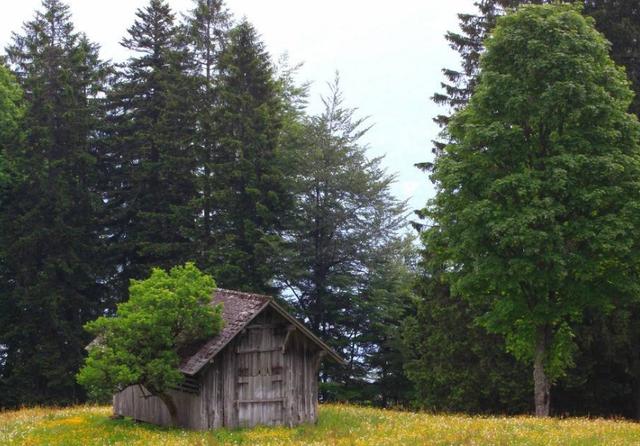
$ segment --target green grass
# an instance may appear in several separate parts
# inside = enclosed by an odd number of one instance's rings
[[[242,430],[219,430],[207,432],[199,432],[162,428],[126,419],[114,420],[109,418],[111,411],[109,407],[82,406],[61,409],[49,408],[34,408],[0,413],[0,445],[141,445],[342,445],[523,445],[640,445],[640,424],[627,421],[578,418],[541,420],[530,417],[477,417],[404,412],[343,405],[321,405],[318,425],[302,425],[292,429],[280,427],[272,428],[264,427]]]

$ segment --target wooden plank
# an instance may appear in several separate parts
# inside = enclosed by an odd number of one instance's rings
[[[279,347],[265,348],[248,349],[244,350],[236,350],[236,354],[242,354],[263,353],[268,353],[276,351],[281,351],[283,347],[277,346]]]
[[[239,384],[246,384],[250,383],[251,380],[256,378],[258,377],[262,377],[270,379],[272,381],[281,381],[283,380],[283,376],[282,374],[278,374],[276,375],[266,375],[246,376],[242,376],[237,378],[236,382]]]
[[[252,324],[246,327],[247,330],[264,329],[274,329],[278,327],[278,324],[266,323],[255,323],[257,324]]]
[[[264,403],[272,403],[283,402],[285,398],[272,398],[268,399],[252,399],[236,400],[235,403],[238,404],[243,404]]]
[[[223,410],[223,423],[225,427],[234,428],[238,427],[238,421],[237,406],[233,403],[236,398],[237,387],[235,381],[236,360],[237,356],[234,353],[234,348],[238,341],[234,340],[227,347],[223,352],[223,368],[222,373],[223,387],[223,397],[224,401]]]

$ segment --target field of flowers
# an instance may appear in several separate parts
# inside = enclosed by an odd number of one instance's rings
[[[365,445],[620,445],[640,445],[640,424],[624,421],[592,419],[559,419],[539,420],[529,417],[475,417],[402,412],[344,405],[322,405],[318,424],[292,428],[261,428],[232,431],[191,432],[177,429],[165,429],[129,420],[111,420],[109,407],[84,406],[61,409],[39,408],[0,412],[0,445],[168,445]]]

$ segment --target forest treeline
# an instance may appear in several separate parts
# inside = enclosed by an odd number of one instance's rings
[[[152,267],[169,268],[192,260],[221,287],[276,295],[349,362],[346,367],[328,365],[321,372],[321,398],[474,413],[521,413],[533,409],[531,370],[506,352],[503,336],[489,333],[475,322],[487,309],[453,295],[424,245],[420,252],[407,232],[407,205],[393,196],[390,187],[395,178],[383,169],[380,158],[369,157],[362,139],[370,124],[344,103],[337,79],[329,85],[322,111],[313,115],[306,109],[307,87],[296,80],[296,67],[273,61],[255,28],[245,20],[236,20],[221,0],[194,0],[193,8],[182,16],[160,0],[152,0],[138,11],[121,43],[131,56],[117,65],[101,58],[99,47],[73,26],[68,6],[59,0],[44,0],[40,11],[17,32],[6,49],[0,75],[0,408],[34,404],[68,404],[86,399],[75,378],[90,338],[82,327],[127,298],[129,280],[147,277]],[[556,413],[640,416],[639,304],[630,302],[606,312],[587,313],[576,325],[574,365],[554,383],[552,406]],[[484,0],[477,3],[478,14],[460,14],[461,31],[446,35],[453,48],[460,53],[462,70],[445,69],[443,88],[433,99],[452,113],[465,107],[476,85],[484,38],[507,9],[528,2]],[[584,12],[596,18],[596,26],[612,43],[612,59],[626,67],[635,92],[640,91],[640,53],[635,42],[640,34],[640,11],[633,1],[586,0]],[[441,154],[449,136],[445,130],[434,146],[436,160]],[[445,129],[450,115],[435,117]],[[426,219],[413,223],[424,234]],[[640,111],[637,97],[631,110]]]
[[[0,79],[2,188],[0,226],[0,408],[28,404],[66,404],[86,398],[74,379],[90,340],[82,325],[114,310],[117,303],[127,299],[130,280],[146,278],[154,266],[166,269],[192,260],[221,287],[280,296],[296,314],[349,360],[349,366],[323,370],[324,398],[372,400],[381,394],[382,379],[372,378],[372,369],[382,376],[402,376],[401,361],[393,361],[399,325],[409,305],[416,251],[403,229],[406,223],[406,206],[389,192],[394,177],[383,171],[380,158],[369,158],[361,139],[370,126],[343,102],[337,79],[329,84],[322,109],[317,115],[306,112],[307,86],[295,84],[295,68],[272,60],[254,27],[245,20],[236,20],[220,0],[198,0],[182,18],[164,1],[152,0],[138,11],[121,43],[131,56],[118,65],[102,59],[99,47],[74,27],[68,6],[59,0],[44,0],[41,9],[15,33],[5,55]]]

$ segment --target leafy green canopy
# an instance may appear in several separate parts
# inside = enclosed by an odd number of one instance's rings
[[[632,97],[624,72],[609,59],[607,42],[593,27],[593,20],[583,18],[573,5],[526,6],[513,14],[499,19],[496,29],[486,42],[478,85],[468,106],[455,115],[447,128],[452,140],[435,163],[432,178],[437,186],[437,194],[424,211],[434,224],[422,236],[426,247],[445,268],[455,294],[491,303],[490,309],[480,320],[488,330],[506,335],[508,349],[521,359],[531,360],[542,327],[550,347],[545,353],[545,368],[553,379],[571,364],[572,322],[579,320],[587,307],[608,310],[618,296],[638,296],[638,227],[640,223],[640,155],[637,144],[640,129],[636,118],[626,113]]]
[[[215,288],[214,280],[197,269],[193,262],[172,268],[169,273],[161,269],[155,268],[148,279],[139,281],[133,280],[129,290],[131,299],[118,305],[116,317],[102,317],[85,325],[86,329],[97,338],[90,350],[84,366],[77,375],[78,382],[86,388],[91,396],[98,398],[109,395],[130,385],[140,384],[153,394],[160,395],[181,382],[183,377],[179,369],[179,349],[214,335],[222,328],[221,306],[210,306],[211,295]]]

